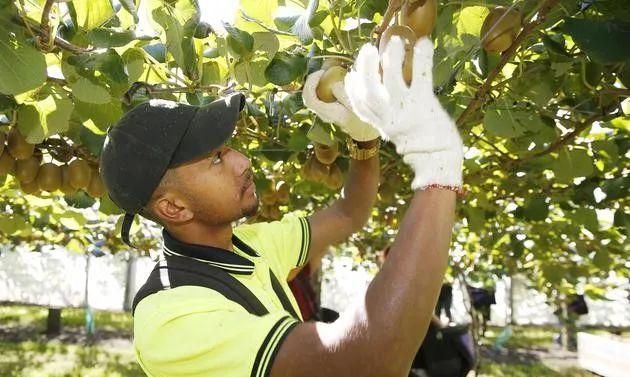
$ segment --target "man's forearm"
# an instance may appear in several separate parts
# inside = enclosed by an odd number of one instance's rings
[[[350,353],[379,355],[379,359],[374,361],[373,370],[379,367],[392,368],[388,370],[380,370],[384,376],[399,375],[410,367],[412,360],[426,333],[435,306],[446,267],[454,217],[455,195],[452,191],[441,189],[431,189],[416,192],[405,216],[386,262],[369,287],[364,300],[332,326],[330,330],[333,334],[355,334],[349,339],[341,341],[349,345]]]
[[[379,156],[378,155],[366,160],[351,160],[349,171],[344,186],[343,193],[343,197],[335,204],[343,214],[352,220],[352,232],[358,231],[366,222],[374,205],[378,189],[380,169],[379,164]],[[376,140],[363,143],[362,147],[370,147],[379,141]]]

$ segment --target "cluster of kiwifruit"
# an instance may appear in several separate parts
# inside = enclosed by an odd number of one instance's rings
[[[35,148],[35,145],[28,143],[16,127],[13,127],[7,135],[0,131],[0,178],[11,173],[19,183],[20,189],[27,194],[36,194],[42,191],[53,192],[58,190],[65,194],[71,194],[83,189],[92,197],[102,197],[105,193],[105,188],[98,171],[97,167],[92,166],[85,160],[76,158],[66,164],[60,165],[50,162],[42,163],[42,154],[40,150]]]
[[[513,42],[518,33],[521,28],[521,15],[519,11],[513,8],[509,8],[498,6],[491,10],[486,17],[482,26],[480,35],[482,46],[486,51],[500,53],[508,49]]]
[[[314,142],[314,153],[307,160],[303,166],[302,171],[306,179],[321,183],[331,189],[336,190],[340,189],[343,185],[343,175],[339,167],[335,162],[339,155],[338,143],[335,141],[330,145]]]
[[[399,24],[390,26],[381,34],[378,48],[380,52],[383,53],[386,45],[393,36],[399,36],[405,43],[406,54],[402,67],[404,79],[408,86],[411,82],[412,76],[413,47],[417,39],[429,35],[433,29],[436,20],[437,10],[437,0],[408,0],[403,5],[401,9],[400,20]],[[316,92],[318,98],[324,102],[333,102],[337,99],[333,96],[332,85],[339,81],[343,80],[347,71],[343,67],[338,64],[333,63],[328,66],[325,63],[321,68],[326,70],[320,79]]]
[[[280,181],[271,185],[268,189],[261,194],[261,207],[259,215],[265,218],[273,220],[279,220],[282,214],[278,206],[288,204],[290,200],[290,189],[288,184],[284,181]]]

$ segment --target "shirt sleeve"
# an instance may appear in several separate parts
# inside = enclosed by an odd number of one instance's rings
[[[249,234],[251,238],[256,240],[255,250],[263,255],[269,262],[277,273],[286,278],[292,269],[303,266],[308,260],[308,254],[310,246],[311,237],[310,232],[310,225],[307,218],[298,216],[291,214],[287,214],[279,221],[264,223],[253,224],[243,229],[243,234]],[[257,233],[254,235],[250,234],[253,232]]]
[[[275,357],[283,341],[293,328],[297,325],[297,321],[284,312],[273,313],[260,317],[252,315],[238,307],[207,311],[199,310],[172,318],[151,329],[149,333],[138,332],[134,342],[139,363],[148,375],[154,377],[245,377],[268,377]]]

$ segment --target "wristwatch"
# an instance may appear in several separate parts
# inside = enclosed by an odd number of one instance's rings
[[[380,147],[380,139],[375,139],[370,141],[364,142],[359,142],[351,138],[347,138],[347,146],[349,155],[352,159],[359,160],[366,160],[371,158],[377,155],[379,151]]]

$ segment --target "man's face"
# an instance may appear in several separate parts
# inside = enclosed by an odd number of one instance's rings
[[[237,151],[226,146],[221,146],[208,155],[201,158],[175,168],[177,180],[176,190],[182,195],[188,207],[194,214],[193,221],[198,221],[211,225],[227,224],[244,217],[253,216],[257,211],[259,202],[256,193],[249,159]]]

